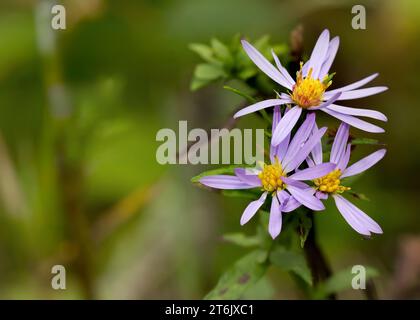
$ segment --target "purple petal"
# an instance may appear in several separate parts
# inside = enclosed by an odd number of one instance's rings
[[[318,211],[326,209],[325,208],[322,202],[309,192],[293,186],[289,185],[287,185],[287,189],[292,195],[295,199],[305,206],[315,211]]]
[[[343,114],[355,116],[360,116],[367,117],[375,119],[386,122],[388,120],[386,116],[382,113],[375,110],[364,109],[354,108],[336,105],[332,104],[326,107],[329,109]]]
[[[315,113],[309,113],[306,118],[306,119],[296,132],[290,144],[287,149],[283,162],[287,163],[296,155],[308,138],[311,133],[313,128],[315,124]]]
[[[316,197],[321,200],[325,200],[328,199],[328,193],[320,192],[322,191],[317,191],[315,194]]]
[[[233,118],[237,118],[247,114],[252,113],[265,108],[270,107],[277,105],[281,105],[291,102],[286,100],[280,99],[269,99],[251,105],[242,109],[236,113],[233,117]]]
[[[339,93],[336,93],[332,96],[328,98],[329,99],[318,106],[314,107],[311,107],[307,110],[316,110],[321,109],[327,107],[333,103],[337,100],[339,100],[340,95],[341,97],[341,92],[337,92]]]
[[[275,146],[280,144],[287,136],[292,130],[294,126],[298,120],[302,112],[302,109],[298,106],[294,106],[290,111],[286,113],[282,119],[280,121],[274,132],[273,132],[271,144],[275,145]]]
[[[290,132],[282,142],[276,146],[276,154],[281,163],[282,162],[284,158],[287,151],[291,135],[291,133]]]
[[[333,163],[323,163],[310,168],[307,168],[295,173],[289,177],[290,179],[299,180],[310,180],[325,176],[326,175],[335,169],[336,165]]]
[[[306,119],[296,132],[291,142],[287,148],[287,151],[284,157],[283,163],[287,163],[291,161],[296,155],[302,147],[307,140],[312,131],[315,124],[315,114],[311,113],[307,115]]]
[[[352,165],[343,171],[342,178],[352,176],[360,173],[368,169],[374,165],[382,159],[385,155],[386,151],[385,149],[381,149],[360,160]]]
[[[273,114],[272,127],[272,131],[274,131],[276,126],[277,126],[281,119],[281,112],[279,104],[274,107]]]
[[[247,223],[256,213],[264,203],[267,196],[267,192],[264,192],[259,199],[254,201],[250,202],[244,211],[240,220],[240,224],[243,225]]]
[[[347,166],[350,158],[351,150],[351,144],[350,142],[347,146],[347,148],[344,154],[341,158],[337,165],[337,168],[341,170],[342,173]]]
[[[277,126],[281,119],[281,114],[280,105],[279,107],[278,105],[274,107],[272,125],[272,132],[274,132],[276,127]],[[273,164],[274,160],[274,159],[278,152],[278,146],[273,146],[271,143],[270,148],[270,159]]]
[[[296,169],[307,157],[314,147],[320,140],[321,138],[325,133],[327,129],[326,127],[319,129],[318,132],[312,135],[299,151],[294,158],[293,158],[289,161],[291,162],[285,163],[284,169],[286,173],[291,172],[291,171]]]
[[[301,181],[293,179],[289,177],[281,177],[281,179],[286,185],[290,185],[301,189],[306,189],[310,188],[307,184]]]
[[[328,49],[326,56],[326,58],[322,66],[320,73],[320,79],[323,79],[328,73],[331,67],[337,53],[339,45],[339,37],[337,36],[330,41]]]
[[[354,215],[352,211],[347,204],[347,202],[345,202],[343,197],[338,195],[333,195],[337,208],[343,217],[350,226],[356,231],[361,234],[365,235],[370,236],[371,234],[367,227],[357,219]]]
[[[245,51],[251,60],[255,63],[257,67],[272,79],[282,86],[290,89],[292,88],[282,74],[254,47],[251,44],[244,40],[242,40],[242,45]]]
[[[336,100],[341,100],[339,101],[346,100],[357,99],[377,94],[387,90],[388,88],[384,86],[376,86],[378,87],[373,87],[343,92],[342,92],[341,96]]]
[[[270,211],[269,226],[269,232],[273,239],[275,239],[280,233],[282,225],[282,215],[280,205],[278,200],[277,197],[273,197]]]
[[[252,187],[256,187],[261,186],[261,181],[258,177],[257,173],[256,172],[249,169],[241,168],[235,168],[234,173],[235,171],[235,174],[242,182],[247,184],[251,186]]]
[[[323,160],[322,143],[320,139],[315,145],[311,152],[314,164],[321,164]],[[316,124],[315,125],[313,129],[313,134],[314,134],[319,130]]]
[[[295,85],[295,81],[294,80],[290,75],[287,70],[283,67],[279,59],[275,53],[273,49],[271,52],[274,59],[277,67],[290,86],[290,87],[294,87],[292,86]]]
[[[351,84],[347,85],[343,87],[332,90],[326,92],[327,95],[331,95],[337,92],[343,92],[352,90],[357,89],[368,83],[374,79],[380,74],[376,73],[369,76]]]
[[[370,236],[370,232],[382,234],[383,232],[380,226],[372,219],[362,211],[342,196],[338,195],[333,195],[336,204],[338,209],[347,222],[348,222],[353,229],[362,234]]]
[[[290,212],[296,209],[302,205],[299,201],[298,201],[292,196],[290,196],[288,201],[287,201],[283,207],[282,211],[285,212]]]
[[[204,185],[210,187],[218,189],[249,189],[254,187],[242,181],[242,180],[235,176],[229,175],[213,175],[211,176],[206,176],[200,179],[199,182]]]
[[[352,116],[347,115],[339,113],[335,111],[330,110],[327,108],[323,108],[322,111],[354,127],[367,132],[378,133],[383,133],[384,131],[385,130],[375,125],[369,123],[365,121]]]
[[[285,191],[286,190],[280,190],[282,191],[277,191],[277,199],[279,200],[280,204],[284,205],[289,199],[290,198],[290,194]]]
[[[309,60],[308,69],[308,73],[311,68],[313,69],[312,74],[312,78],[317,79],[319,75],[320,70],[324,61],[325,60],[329,45],[329,32],[326,28],[321,34],[318,39],[313,50]]]
[[[344,154],[349,135],[349,125],[345,123],[341,123],[341,124],[337,132],[331,149],[330,160],[333,163],[338,164],[341,158]]]
[[[309,155],[306,159],[306,160],[308,167],[312,167],[316,165],[314,161],[312,160],[310,156]]]

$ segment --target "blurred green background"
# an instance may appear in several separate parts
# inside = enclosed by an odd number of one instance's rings
[[[332,203],[317,218],[319,240],[334,270],[357,264],[372,265],[381,272],[375,281],[381,298],[419,297],[420,227],[418,168],[420,152],[419,134],[420,50],[420,3],[414,0],[380,1],[168,0],[62,0],[67,12],[67,30],[53,31],[49,26],[51,1],[1,0],[0,5],[0,298],[107,299],[202,298],[215,284],[221,273],[246,251],[221,241],[222,234],[240,231],[239,219],[247,200],[221,196],[193,186],[189,178],[210,167],[186,165],[161,166],[155,161],[157,129],[178,127],[178,120],[188,120],[189,128],[219,128],[241,101],[218,83],[196,92],[188,90],[195,65],[201,60],[187,48],[190,42],[207,42],[215,36],[227,42],[237,33],[255,39],[268,33],[275,42],[287,42],[291,31],[299,24],[303,25],[305,50],[310,51],[319,33],[325,28],[342,39],[333,69],[337,73],[333,86],[337,87],[376,72],[381,72],[374,85],[387,85],[391,89],[383,94],[354,101],[345,105],[377,109],[387,114],[386,133],[376,137],[389,146],[386,158],[357,182],[355,188],[369,197],[370,201],[354,201],[383,226],[384,234],[368,241],[360,238],[343,220]],[[287,274],[271,269],[269,274],[247,293],[248,298],[301,298],[301,294]],[[352,30],[351,7],[361,3],[367,8],[367,30]],[[67,290],[51,289],[51,267],[57,264],[65,265],[67,273]],[[240,127],[258,127],[262,124],[256,116],[247,116],[238,123]],[[339,296],[345,298],[364,298],[360,291],[349,290]],[[359,157],[374,149],[367,146],[359,149],[355,156]],[[252,233],[256,221],[243,228]],[[332,126],[338,124],[326,118]]]

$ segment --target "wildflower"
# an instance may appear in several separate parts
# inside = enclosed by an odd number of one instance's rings
[[[342,185],[342,179],[348,177],[356,175],[363,172],[373,166],[384,157],[386,150],[382,149],[375,152],[348,167],[351,150],[351,143],[347,144],[349,135],[349,124],[342,123],[340,126],[333,143],[330,155],[330,162],[335,164],[334,169],[326,175],[322,177],[312,180],[314,181],[315,196],[320,199],[327,199],[330,194],[333,198],[338,210],[350,226],[355,230],[361,234],[369,236],[373,233],[383,233],[381,227],[372,219],[341,195],[350,189],[349,187]],[[322,165],[322,146],[319,142],[313,149],[310,156],[307,160],[309,167]]]
[[[259,169],[236,168],[233,175],[220,175],[206,176],[200,179],[201,184],[218,189],[244,189],[261,188],[262,194],[259,199],[251,202],[244,211],[240,221],[241,225],[247,223],[263,205],[268,195],[272,195],[269,224],[269,233],[274,239],[280,233],[282,225],[282,212],[290,212],[302,204],[311,209],[317,211],[326,209],[321,200],[314,196],[314,190],[310,189],[302,180],[310,180],[322,177],[334,169],[335,164],[323,163],[299,171],[295,171],[305,160],[315,145],[317,145],[327,129],[326,127],[314,130],[315,124],[315,114],[309,113],[289,144],[290,134],[277,146],[270,145],[270,164],[261,164]],[[281,115],[279,106],[275,106],[272,131],[275,131],[281,121]],[[284,117],[290,112],[289,110]]]
[[[336,37],[330,40],[329,30],[324,30],[320,35],[309,59],[305,64],[301,64],[301,68],[297,73],[295,81],[281,64],[276,54],[272,51],[277,68],[272,65],[265,57],[246,41],[242,40],[243,47],[249,57],[262,71],[279,84],[289,90],[288,94],[282,92],[278,99],[270,99],[256,103],[237,112],[233,117],[236,118],[269,107],[277,105],[290,104],[295,105],[285,116],[273,134],[272,144],[277,145],[282,142],[291,131],[298,120],[303,110],[320,110],[352,126],[365,131],[377,133],[384,132],[383,129],[358,118],[356,116],[367,117],[387,122],[386,116],[378,111],[348,107],[335,104],[335,101],[356,99],[373,95],[385,91],[388,87],[381,86],[358,89],[378,77],[376,73],[356,82],[334,90],[326,90],[331,86],[333,74],[328,74],[337,52],[340,38]]]

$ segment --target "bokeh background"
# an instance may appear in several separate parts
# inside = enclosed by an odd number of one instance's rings
[[[49,1],[21,0],[1,0],[0,5],[0,298],[109,299],[202,298],[216,283],[223,271],[247,251],[221,241],[222,234],[241,230],[238,222],[247,199],[227,198],[192,185],[189,178],[211,166],[176,165],[162,166],[156,162],[156,132],[161,128],[177,128],[179,120],[188,120],[189,128],[219,128],[242,100],[217,83],[194,93],[189,88],[194,66],[201,60],[187,48],[190,42],[207,42],[214,36],[228,42],[237,32],[252,39],[269,34],[274,42],[288,42],[290,32],[299,24],[303,25],[305,50],[310,50],[320,32],[326,27],[342,38],[334,69],[337,73],[334,86],[355,81],[374,72],[381,72],[374,83],[391,87],[386,93],[355,101],[350,105],[377,109],[387,114],[386,132],[378,138],[389,146],[386,158],[354,186],[371,200],[354,202],[381,224],[385,234],[364,241],[346,224],[330,202],[327,211],[317,216],[318,239],[335,271],[357,264],[371,265],[380,271],[380,276],[374,280],[381,298],[419,297],[420,243],[420,226],[418,169],[420,153],[419,132],[420,4],[417,0],[381,1],[167,0],[61,0],[67,10],[67,31],[50,30]],[[274,269],[245,295],[250,298],[302,298],[288,274]],[[51,288],[51,266],[63,264],[67,272],[67,289],[59,292]],[[352,30],[351,6],[362,3],[367,8],[367,30]],[[240,127],[258,127],[262,124],[257,117],[249,116],[239,122]],[[363,298],[362,292],[350,290],[339,295],[344,298]],[[356,158],[374,149],[367,146],[357,150]],[[242,230],[252,232],[256,225],[251,223]]]

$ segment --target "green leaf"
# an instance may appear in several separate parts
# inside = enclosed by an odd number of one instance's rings
[[[223,240],[242,247],[254,247],[259,245],[259,239],[257,236],[249,237],[242,233],[233,233],[229,234],[223,235]]]
[[[251,103],[255,103],[257,101],[254,98],[247,94],[239,90],[226,85],[223,88],[236,94],[244,98]]]
[[[195,91],[207,85],[212,82],[211,80],[207,80],[195,78],[193,78],[192,82],[191,80],[190,89],[191,91]]]
[[[204,44],[196,43],[191,43],[189,46],[190,50],[191,50],[196,53],[204,60],[211,63],[219,63],[219,61],[214,57],[214,53],[212,48]]]
[[[233,58],[231,53],[228,47],[216,38],[212,38],[214,39],[211,39],[211,44],[213,49],[216,56],[225,62],[230,63],[231,63]]]
[[[293,273],[301,278],[305,282],[312,287],[312,277],[311,272],[307,264],[304,256],[302,252],[289,251],[282,247],[278,247],[272,251],[270,255],[270,262],[274,265],[279,267],[285,271]]]
[[[231,165],[233,166],[228,166],[216,169],[206,171],[192,178],[191,177],[191,182],[195,183],[199,183],[199,180],[203,177],[212,175],[229,174],[233,175],[234,173],[234,169],[242,166],[238,165]]]
[[[256,75],[258,71],[254,66],[250,66],[252,67],[248,67],[241,69],[238,74],[238,78],[245,81],[252,77]]]
[[[377,139],[365,138],[357,138],[352,140],[351,139],[351,144],[354,145],[378,145],[380,144],[378,140]]]
[[[336,273],[324,282],[317,287],[314,292],[314,299],[320,299],[325,298],[333,293],[337,293],[344,290],[352,288],[352,283],[353,279],[356,275],[356,273],[352,273],[352,266]],[[371,267],[365,267],[366,273],[366,280],[370,279],[379,275],[378,271]]]
[[[199,79],[206,80],[215,80],[226,76],[226,74],[223,69],[219,66],[211,64],[201,64],[197,65],[194,72],[194,76]]]
[[[213,289],[203,298],[207,300],[223,300],[221,299],[233,300],[240,299],[246,290],[257,282],[265,273],[267,269],[267,263],[260,263],[261,257],[266,253],[260,250],[255,250],[239,260],[227,271],[222,275],[214,289]]]
[[[224,196],[231,197],[243,198],[255,200],[257,196],[258,197],[261,196],[261,191],[259,191],[258,189],[249,189],[247,190],[223,190],[222,193]],[[259,193],[255,192],[255,190],[258,190]]]

